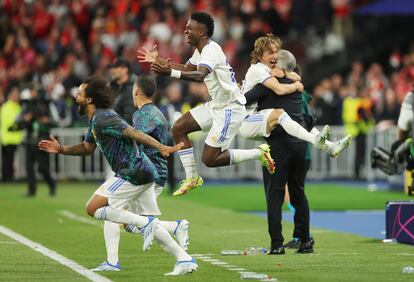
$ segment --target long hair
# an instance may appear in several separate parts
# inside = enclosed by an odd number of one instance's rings
[[[260,62],[260,58],[266,50],[270,49],[271,44],[275,44],[278,50],[281,48],[282,42],[279,37],[276,36],[270,33],[265,36],[260,37],[255,41],[254,45],[254,49],[251,54],[251,64],[255,64],[259,62]]]
[[[94,76],[87,79],[84,83],[88,85],[85,87],[85,93],[87,97],[92,98],[94,105],[98,108],[110,108],[113,106],[115,99],[114,95],[111,90],[109,86],[105,80],[97,76]]]

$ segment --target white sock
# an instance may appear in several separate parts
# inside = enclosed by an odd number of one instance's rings
[[[125,231],[129,233],[137,234],[141,234],[141,230],[136,226],[131,224],[129,224],[125,227]]]
[[[186,178],[192,178],[198,176],[197,169],[196,171],[196,166],[193,149],[192,147],[187,149],[181,150],[178,151],[179,156],[186,173]]]
[[[242,150],[244,149],[231,149],[233,150],[229,150],[230,156],[230,165],[235,164],[248,160],[256,159],[259,158],[260,154],[260,150],[258,149]]]
[[[320,132],[317,128],[313,127],[310,132],[312,134],[316,136],[320,134]],[[330,149],[332,146],[333,144],[334,143],[328,140],[327,141],[326,139],[325,144],[327,144],[328,148]]]
[[[176,221],[159,221],[159,224],[165,228],[169,233],[173,234],[178,225],[178,222]],[[131,233],[136,234],[140,234],[141,232],[141,231],[137,226],[129,224],[129,225],[126,226],[125,231]]]
[[[105,207],[100,208],[95,211],[94,217],[101,220],[106,220],[117,223],[138,225],[136,226],[140,227],[144,227],[149,221],[150,220],[146,217],[141,216],[130,212],[126,210],[118,210],[113,208],[109,206],[105,206]]]
[[[159,221],[159,224],[166,229],[169,233],[173,234],[178,225],[178,222],[176,221]]]
[[[191,260],[191,256],[178,245],[177,243],[171,236],[168,232],[162,225],[159,225],[154,234],[154,237],[157,241],[167,252],[171,254],[175,257],[177,261],[187,260]]]
[[[310,132],[311,134],[315,135],[319,135],[320,133],[320,131],[315,127],[313,127]]]
[[[308,142],[314,145],[317,144],[318,141],[316,136],[309,132],[298,123],[291,119],[291,117],[285,112],[280,115],[278,122],[289,135],[296,137],[300,139]]]
[[[111,265],[115,265],[117,264],[119,260],[118,255],[119,244],[120,238],[120,227],[118,223],[114,223],[109,221],[104,221],[104,235],[105,243],[107,254],[107,260]]]

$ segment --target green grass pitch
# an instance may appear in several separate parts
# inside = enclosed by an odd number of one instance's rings
[[[280,281],[407,281],[414,279],[414,274],[401,274],[402,266],[414,266],[414,246],[397,244],[393,245],[382,244],[377,240],[328,230],[311,228],[316,241],[314,255],[299,255],[290,250],[283,256],[222,256],[218,253],[223,249],[241,249],[251,246],[269,246],[266,219],[244,213],[250,210],[265,210],[263,189],[259,184],[243,185],[208,185],[181,198],[174,198],[163,194],[158,201],[163,214],[160,218],[167,220],[185,218],[191,222],[190,234],[191,238],[190,253],[207,254],[212,258],[255,272],[268,274]],[[26,189],[24,184],[0,185],[0,224],[70,259],[87,268],[93,268],[105,260],[105,252],[101,222],[87,217],[84,206],[86,202],[100,183],[60,183],[57,198],[48,198],[45,185],[40,185],[37,198],[31,199],[21,197]],[[101,273],[112,281],[240,281],[240,274],[199,259],[199,272],[182,277],[164,277],[164,273],[171,271],[175,260],[156,244],[146,253],[142,253],[142,238],[122,231],[120,249],[120,260],[124,270],[116,273]],[[0,233],[0,281],[89,281],[70,269],[69,269]],[[369,192],[364,189],[360,189],[328,184],[322,185],[309,185],[307,189],[311,208],[315,210],[369,209],[383,209],[387,200],[406,200],[411,199],[399,193],[381,192]],[[96,223],[90,224],[75,221],[62,215],[62,211],[70,212]],[[292,232],[292,225],[284,221],[284,234],[287,239]]]

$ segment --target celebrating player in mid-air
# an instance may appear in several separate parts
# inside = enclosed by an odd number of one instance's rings
[[[184,147],[178,152],[186,173],[186,179],[182,181],[180,187],[173,195],[182,195],[195,188],[199,187],[203,184],[203,180],[197,173],[192,145],[188,137],[189,133],[202,130],[208,132],[202,156],[203,163],[209,167],[225,166],[242,162],[247,160],[258,159],[268,168],[269,172],[273,173],[275,169],[274,163],[270,155],[270,147],[266,144],[262,144],[256,149],[245,150],[237,149],[228,149],[237,133],[241,123],[246,115],[245,105],[246,101],[237,84],[232,67],[228,63],[226,57],[221,48],[217,43],[211,40],[214,30],[214,22],[209,14],[202,12],[193,12],[188,20],[185,31],[188,44],[196,48],[193,55],[185,65],[173,63],[168,60],[160,58],[156,49],[150,50],[138,50],[138,57],[141,62],[150,62],[152,70],[161,75],[169,75],[175,78],[205,83],[212,100],[202,105],[192,109],[176,121],[172,129],[175,142],[184,142]]]

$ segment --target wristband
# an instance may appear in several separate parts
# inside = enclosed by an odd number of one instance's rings
[[[181,71],[175,69],[171,69],[171,73],[170,76],[174,78],[180,79],[181,75]]]
[[[59,145],[59,153],[62,154],[63,154],[63,147],[60,143]]]

